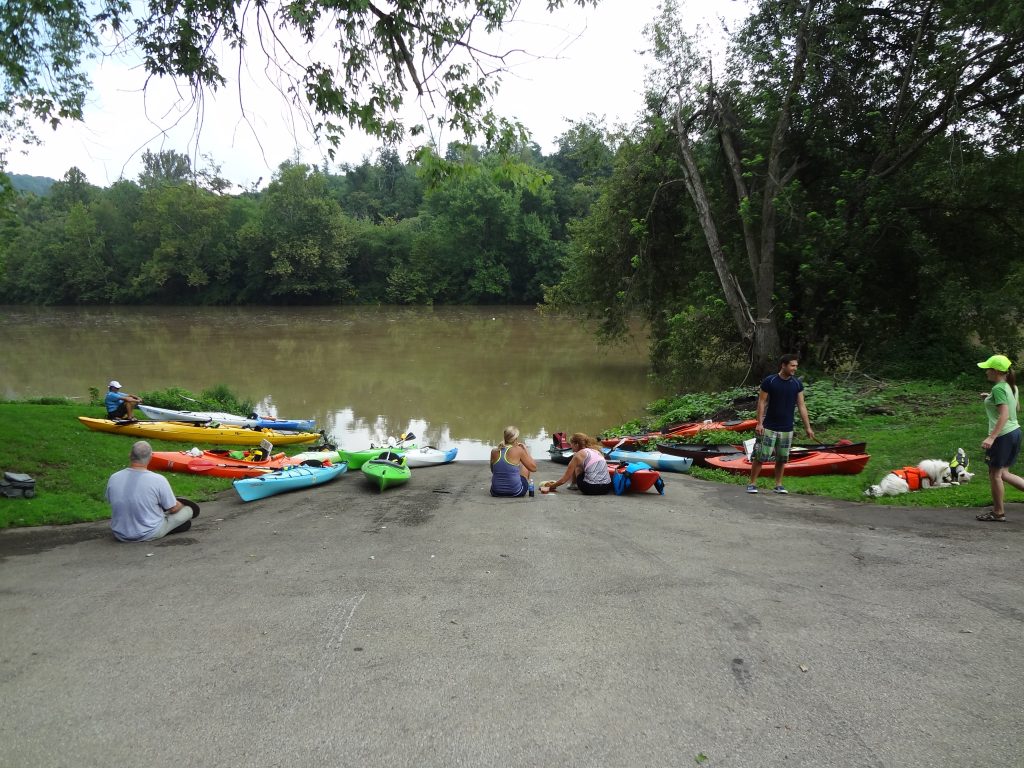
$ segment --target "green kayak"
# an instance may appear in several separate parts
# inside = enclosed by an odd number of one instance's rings
[[[362,464],[361,470],[371,483],[378,487],[382,491],[389,487],[402,484],[408,481],[411,475],[411,469],[407,466],[404,454],[385,450],[377,457],[369,460]]]
[[[347,461],[351,470],[360,469],[369,460],[376,459],[382,455],[394,451],[386,447],[384,448],[371,448],[355,451],[350,451],[342,449],[337,451],[339,461]]]

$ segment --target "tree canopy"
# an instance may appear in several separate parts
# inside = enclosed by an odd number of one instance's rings
[[[613,175],[587,217],[575,225],[562,283],[547,295],[557,304],[583,306],[611,333],[623,327],[616,319],[640,310],[654,329],[652,360],[663,371],[740,362],[754,372],[774,369],[780,351],[795,351],[823,366],[847,366],[857,359],[896,359],[919,370],[970,353],[972,338],[1005,349],[1021,348],[1019,267],[1021,162],[1024,73],[1024,13],[1018,3],[919,0],[760,0],[743,26],[731,35],[728,60],[719,67],[682,26],[677,5],[669,1],[649,31],[659,65],[650,83],[645,119],[621,144]],[[973,246],[953,232],[972,232]]]
[[[246,2],[242,0],[152,0],[136,3],[120,0],[43,2],[11,0],[0,7],[0,33],[5,44],[0,50],[0,140],[32,139],[32,120],[56,125],[67,119],[80,119],[89,84],[82,62],[89,57],[112,48],[140,57],[148,76],[182,78],[197,96],[205,89],[219,89],[255,55],[254,70],[270,69],[269,82],[294,103],[310,110],[312,127],[333,149],[348,128],[356,127],[390,142],[409,131],[417,135],[429,126],[453,128],[467,137],[481,136],[487,145],[501,139],[514,143],[523,136],[522,128],[495,115],[488,106],[513,51],[488,49],[474,35],[500,29],[514,15],[520,4],[506,0],[396,0],[386,3],[359,0]],[[427,112],[423,122],[404,126],[398,111],[410,95],[421,100]],[[562,7],[566,0],[545,0],[549,12]],[[581,7],[596,0],[572,0]]]
[[[678,145],[681,179],[690,197],[724,299],[740,337],[750,346],[753,368],[770,371],[782,348],[782,325],[793,324],[806,344],[824,344],[830,332],[815,327],[816,317],[831,327],[844,313],[835,288],[809,290],[823,274],[836,276],[835,264],[864,264],[866,243],[857,234],[880,220],[873,203],[883,184],[903,175],[934,147],[947,146],[967,153],[1019,148],[1024,138],[1021,107],[1024,94],[1024,14],[1018,4],[905,0],[762,0],[732,40],[725,72],[713,72],[706,56],[681,28],[678,10],[670,0],[651,29],[660,71],[651,95],[657,119],[665,122]],[[780,251],[808,254],[780,286]],[[841,314],[824,322],[821,303]]]

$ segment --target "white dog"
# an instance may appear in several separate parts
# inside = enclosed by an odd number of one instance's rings
[[[925,459],[915,467],[905,467],[887,474],[877,485],[873,485],[864,491],[864,495],[872,497],[901,495],[912,490],[947,487],[969,481],[975,476],[967,471],[967,462],[965,454],[959,449],[953,462],[931,459]],[[955,467],[956,479],[954,479],[954,470],[951,466]]]

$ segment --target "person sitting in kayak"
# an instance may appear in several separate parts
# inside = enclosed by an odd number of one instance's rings
[[[497,497],[524,497],[528,492],[530,475],[537,470],[537,466],[524,442],[519,440],[520,434],[516,426],[507,426],[504,431],[502,443],[491,451],[490,460],[492,475],[490,494]]]
[[[108,419],[114,420],[119,419],[125,419],[134,420],[133,412],[136,405],[142,402],[142,398],[129,393],[121,392],[121,385],[119,381],[111,380],[108,386],[108,391],[104,399]]]
[[[573,483],[583,495],[603,495],[611,492],[613,486],[605,457],[600,448],[600,443],[594,438],[584,433],[575,433],[568,439],[574,454],[562,477],[555,481],[550,481],[545,484],[550,492],[567,483]]]
[[[199,514],[199,506],[193,502],[176,498],[167,479],[163,475],[147,470],[152,456],[152,448],[147,441],[141,440],[134,443],[130,451],[130,466],[111,475],[106,486],[106,497],[112,507],[111,530],[119,541],[150,541],[174,533],[190,530],[192,519]]]

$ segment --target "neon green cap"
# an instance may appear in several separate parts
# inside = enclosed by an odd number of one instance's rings
[[[1005,356],[996,354],[986,360],[977,364],[979,368],[987,369],[991,368],[1001,372],[1007,372],[1013,363]]]

